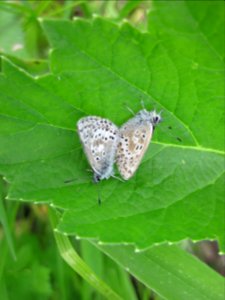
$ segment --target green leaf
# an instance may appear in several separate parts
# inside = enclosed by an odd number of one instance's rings
[[[52,293],[50,278],[50,269],[43,265],[41,261],[41,257],[43,256],[43,247],[41,248],[37,241],[36,237],[32,236],[33,235],[28,236],[22,235],[17,242],[17,261],[8,258],[5,261],[4,279],[8,296],[8,299],[29,299],[33,298],[37,299],[49,299],[49,297]],[[19,246],[20,242],[23,245]]]
[[[81,258],[75,250],[72,245],[69,239],[63,234],[56,231],[54,234],[55,238],[60,254],[67,264],[77,273],[84,279],[100,293],[107,299],[118,300],[122,300],[122,298],[116,293],[103,281],[95,274],[92,270]],[[50,212],[50,216],[53,227],[55,227],[58,221],[57,213],[52,210]]]
[[[125,268],[139,280],[152,289],[164,299],[183,300],[195,299],[202,300],[220,300],[224,299],[224,278],[207,266],[203,264],[190,254],[187,253],[175,245],[165,245],[155,246],[146,251],[135,253],[133,246],[107,245],[101,245],[94,243],[96,246]]]
[[[175,61],[177,56],[176,64],[178,65],[178,52],[181,51],[180,54],[187,55],[191,50],[191,55],[196,49],[194,59],[197,59],[193,67],[199,69],[201,65],[198,65],[200,58],[203,67],[214,67],[217,62],[219,67],[224,57],[224,34],[225,30],[223,25],[224,23],[224,2],[216,0],[214,1],[201,0],[195,1],[174,1],[154,1],[154,11],[151,11],[149,18],[149,31],[153,32],[166,42],[172,43],[176,43],[176,53],[170,53]],[[214,54],[214,59],[206,60],[206,54],[209,53]],[[202,50],[204,43],[207,47],[207,52],[205,48],[201,54],[198,50]],[[187,50],[183,47],[188,45],[193,46]],[[198,40],[198,44],[194,43],[197,38]],[[170,49],[171,45],[166,45]],[[213,25],[212,27],[211,21],[213,21]]]
[[[15,7],[11,2],[11,6],[8,2],[9,1],[2,0],[0,4],[0,52],[10,54],[16,57],[24,58],[28,58],[30,56],[29,55],[25,47],[24,38],[24,34],[20,18],[19,11],[13,11]],[[16,5],[17,7],[20,5]]]
[[[82,256],[84,260],[93,270],[100,278],[104,278],[104,281],[122,296],[123,299],[137,300],[137,298],[134,287],[130,279],[129,273],[122,269],[119,265],[103,254],[102,250],[97,249],[95,245],[91,244],[88,240],[80,240],[80,244]],[[91,290],[89,285],[84,282],[82,290],[84,291],[82,295],[84,299],[89,299],[94,296],[97,297],[100,295],[92,295],[93,291]]]
[[[16,260],[16,256],[13,238],[8,219],[7,213],[4,202],[4,198],[5,188],[3,179],[0,176],[0,223],[2,226],[4,230],[4,234],[10,251],[13,258]],[[1,266],[0,269],[1,270]],[[1,272],[0,273],[1,275]]]
[[[41,75],[45,74],[48,70],[48,62],[44,60],[33,60],[25,61],[13,56],[4,54],[4,57],[8,58],[10,61],[19,67],[30,73],[32,75]]]
[[[221,58],[213,48],[216,42],[211,45],[196,25],[195,34],[189,34],[173,27],[167,28],[164,36],[157,17],[161,18],[169,12],[164,8],[158,14],[153,11],[152,29],[151,33],[141,33],[127,24],[120,26],[98,18],[90,22],[83,20],[77,20],[73,22],[47,20],[42,23],[53,48],[51,55],[51,74],[38,78],[33,78],[4,60],[3,65],[4,74],[0,78],[1,101],[0,146],[0,170],[11,184],[8,198],[39,202],[47,202],[66,210],[58,230],[83,237],[89,237],[112,243],[133,243],[138,248],[144,248],[168,240],[174,242],[189,237],[194,240],[218,238],[224,249],[224,188],[223,184],[224,166],[223,77],[223,67]],[[144,101],[147,109],[163,110],[163,123],[155,131],[153,140],[143,161],[134,177],[125,183],[112,179],[100,183],[102,203],[100,208],[97,203],[97,187],[91,183],[91,175],[86,171],[88,165],[75,130],[76,123],[82,115],[97,115],[108,118],[119,125],[131,117],[130,113],[124,108],[124,102],[136,112],[141,109],[140,99]],[[207,1],[204,18],[209,19],[212,27],[221,21],[220,7],[212,6]],[[186,26],[191,30],[193,17],[188,12],[185,16]],[[179,11],[173,10],[170,18],[180,20]],[[72,185],[66,185],[64,181],[73,178],[77,179]],[[171,4],[166,2],[162,4],[162,9]],[[198,12],[200,8],[196,5],[197,17],[202,15]],[[218,20],[214,17],[218,10]],[[158,31],[162,33],[160,39]]]

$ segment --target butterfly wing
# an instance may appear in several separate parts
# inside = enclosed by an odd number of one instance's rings
[[[108,120],[93,116],[88,116],[90,117],[85,117],[79,120],[77,124],[79,136],[81,141],[83,145],[84,151],[91,166],[94,172],[100,176],[100,179],[109,178],[112,174],[118,140],[118,130],[117,126]]]
[[[131,119],[120,128],[120,140],[118,144],[116,158],[118,168],[121,175],[126,181],[133,176],[139,165],[147,149],[152,137],[153,129],[152,124],[148,122],[140,123],[137,117]]]

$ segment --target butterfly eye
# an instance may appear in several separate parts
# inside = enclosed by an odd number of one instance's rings
[[[160,122],[161,118],[159,116],[155,116],[154,119],[154,123],[156,124]]]

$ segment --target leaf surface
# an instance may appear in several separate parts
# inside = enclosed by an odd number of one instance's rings
[[[163,16],[168,14],[167,8],[170,2],[160,5],[155,2],[155,8],[149,16],[149,33],[141,33],[127,24],[120,26],[99,18],[89,22],[84,20],[66,21],[45,20],[43,26],[53,49],[51,56],[51,74],[37,78],[33,78],[7,61],[3,61],[3,73],[0,78],[1,121],[0,126],[0,171],[12,185],[7,198],[38,202],[47,202],[66,211],[59,226],[59,230],[82,237],[89,237],[112,243],[133,243],[138,248],[144,248],[169,240],[175,242],[189,237],[194,240],[218,238],[224,249],[224,140],[223,69],[221,57],[216,39],[206,39],[200,27],[195,25],[193,34],[193,18],[186,3],[181,4],[185,18],[184,29],[172,19],[183,20],[176,9],[172,10],[172,15],[166,24],[162,23]],[[163,122],[156,130],[151,144],[135,176],[127,182],[121,182],[112,178],[100,184],[102,204],[99,208],[97,203],[98,191],[91,179],[91,174],[86,171],[89,167],[81,147],[75,127],[80,117],[88,115],[96,115],[108,118],[119,126],[132,116],[124,107],[124,102],[136,112],[141,109],[140,100],[144,101],[147,109],[163,110]],[[212,28],[220,6],[212,6],[206,1],[204,18],[210,20]],[[194,7],[196,24],[202,17],[199,6]],[[75,177],[75,182],[66,185],[64,181]],[[221,21],[223,15],[219,13],[217,22]]]
[[[176,245],[168,245],[166,244],[155,246],[145,251],[139,252],[135,252],[132,246],[116,245],[101,245],[94,243],[97,247],[108,255],[127,270],[140,281],[160,295],[163,299],[184,300],[194,299],[203,300],[211,299],[212,300],[220,300],[224,299],[224,278],[206,265],[202,263],[195,257],[181,249]]]

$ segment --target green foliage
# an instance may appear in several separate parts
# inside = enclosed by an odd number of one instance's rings
[[[35,299],[47,299],[51,293],[50,280],[50,270],[46,267],[40,262],[40,256],[38,259],[38,254],[41,255],[41,252],[37,242],[36,238],[31,236],[24,236],[19,240],[19,244],[17,246],[17,259],[16,261],[12,259],[8,258],[5,268],[5,283],[8,295],[8,299],[30,299],[31,297],[35,297]]]
[[[220,299],[220,278],[204,266],[195,276],[193,271],[199,265],[180,250],[163,245],[158,248],[156,243],[177,242],[190,237],[192,240],[219,239],[221,251],[225,249],[224,232],[224,85],[223,70],[224,4],[220,1],[153,1],[148,19],[148,30],[144,33],[134,28],[127,22],[120,24],[99,17],[87,20],[81,18],[73,21],[44,19],[37,24],[37,17],[51,6],[51,1],[36,6],[34,16],[31,7],[23,8],[27,17],[34,24],[35,37],[20,57],[43,56],[42,52],[37,50],[43,40],[42,27],[52,48],[50,55],[50,73],[35,78],[28,73],[40,73],[47,68],[45,62],[38,70],[14,58],[10,61],[14,31],[10,32],[6,58],[2,58],[2,72],[0,79],[0,172],[10,183],[7,199],[49,204],[62,210],[63,216],[57,228],[60,232],[108,243],[133,244],[136,250],[152,247],[148,252],[156,259],[157,269],[150,265],[157,274],[155,281],[171,272],[176,253],[185,267],[180,271],[186,273],[183,277],[174,271],[179,281],[185,282],[175,291],[171,288],[177,280],[171,276],[171,286],[166,282],[165,289],[146,279],[149,273],[141,274],[138,269],[149,263],[144,254],[139,261],[132,247],[118,246],[125,255],[104,246],[97,245],[125,267],[136,267],[132,273],[146,284],[168,299],[187,299],[181,291],[186,289],[193,299],[207,299],[207,294],[213,299]],[[141,99],[148,109],[162,110],[163,122],[157,127],[151,144],[135,176],[125,183],[112,178],[100,183],[102,206],[97,203],[98,191],[86,169],[89,167],[81,147],[76,130],[76,123],[81,116],[96,115],[108,118],[119,126],[132,116],[124,107],[124,103],[136,112],[141,109]],[[44,281],[42,294],[48,297],[50,290],[48,284],[48,269],[40,267],[40,279]],[[126,16],[142,1],[128,2],[116,17],[117,20]],[[167,252],[171,254],[171,265],[167,266],[165,261],[157,260],[158,249]],[[201,271],[206,273],[202,284],[189,281],[189,275],[200,277]],[[86,1],[80,1],[85,16],[91,18],[91,10]],[[112,4],[105,4],[106,14],[112,15]],[[209,288],[209,279],[217,282],[215,290]],[[21,38],[21,31],[18,27],[18,38],[29,40],[29,34]],[[158,268],[162,262],[166,270],[163,274]],[[72,184],[65,184],[65,180],[76,178]],[[38,266],[34,261],[29,268],[34,269]],[[31,285],[35,291],[35,283],[31,276]],[[59,10],[59,15],[68,13]],[[136,262],[129,262],[129,256]],[[191,267],[187,272],[189,262]]]
[[[82,256],[84,260],[100,278],[103,278],[105,282],[121,295],[123,299],[137,300],[137,297],[134,291],[130,277],[128,272],[118,266],[117,261],[113,262],[110,258],[103,254],[102,249],[97,249],[96,245],[92,245],[89,241],[85,240],[81,240],[81,250]],[[95,294],[95,290],[90,288],[90,286],[84,282],[83,289],[82,299],[89,299]]]
[[[76,280],[79,282],[77,277],[67,265],[62,260],[58,252],[53,239],[52,232],[48,230],[47,224],[43,224],[40,226],[41,223],[39,219],[39,224],[31,222],[27,222],[23,220],[18,221],[15,223],[16,231],[14,235],[15,248],[17,257],[16,261],[9,255],[5,239],[0,241],[0,252],[1,256],[0,267],[0,291],[1,299],[5,300],[8,299],[52,299],[56,300],[61,299],[73,299],[77,295],[78,300],[82,289],[79,290],[79,284],[75,285]],[[35,228],[35,235],[30,233],[31,227]],[[10,212],[10,218],[13,213]],[[30,219],[32,219],[32,215],[30,215]]]
[[[6,188],[4,182],[2,178],[0,176],[0,223],[2,226],[4,230],[4,233],[6,237],[7,243],[9,247],[11,254],[14,259],[16,259],[16,255],[14,245],[12,234],[8,218],[4,201],[4,196]],[[0,278],[1,276],[1,270],[0,272]]]
[[[9,12],[4,10],[0,10],[0,52],[6,53],[8,54],[15,55],[21,58],[28,58],[28,54],[26,50],[23,46],[24,41],[24,37],[23,33],[22,28],[23,27],[19,26],[18,27],[19,17],[17,14],[13,14]],[[3,5],[4,5],[4,1],[3,3],[0,3],[0,9],[2,4]]]
[[[100,18],[90,22],[79,20],[73,22],[63,21],[45,21],[43,25],[54,50],[51,55],[51,66],[52,74],[34,79],[6,61],[3,62],[4,76],[1,76],[0,86],[2,94],[1,151],[1,170],[11,184],[8,198],[32,201],[49,201],[54,205],[67,210],[59,227],[62,231],[84,237],[97,237],[101,241],[134,243],[141,249],[166,240],[177,241],[189,237],[195,240],[218,237],[223,245],[223,175],[224,171],[223,138],[222,65],[218,57],[201,37],[202,33],[197,31],[198,38],[187,39],[192,44],[193,52],[185,45],[186,37],[182,34],[183,45],[175,43],[179,34],[170,35],[171,40],[166,43],[153,35],[140,33],[127,24],[120,27]],[[124,101],[137,112],[140,108],[140,99],[144,100],[148,109],[163,110],[164,124],[158,130],[143,162],[134,178],[124,183],[111,179],[101,184],[101,191],[103,204],[100,209],[97,203],[97,190],[86,171],[87,166],[74,125],[81,116],[93,114],[107,117],[119,125],[131,116],[123,107]],[[173,132],[182,142],[178,141],[166,131],[166,126],[172,126]],[[64,181],[71,178],[77,179],[73,185],[67,186]],[[215,67],[207,66],[209,60]]]
[[[58,232],[55,232],[55,237],[60,253],[63,258],[67,263],[73,269],[92,286],[94,287],[107,298],[109,299],[116,300],[122,300],[122,298],[117,294],[99,278],[81,258],[75,250],[74,250],[72,245],[68,238]],[[51,215],[51,221],[54,227],[56,226],[57,222],[57,216],[54,211],[52,211],[50,217]]]
[[[96,246],[126,268],[132,274],[147,286],[148,286],[159,294],[164,299],[183,300],[196,299],[200,300],[209,299],[221,300],[224,299],[224,279],[204,265],[190,254],[186,253],[181,248],[176,245],[161,245],[153,247],[151,249],[141,252],[134,252],[133,246],[109,245],[98,245]]]
[[[0,52],[4,53],[7,55],[11,54],[13,56],[25,59],[30,59],[38,56],[39,55],[44,55],[41,53],[45,48],[46,41],[45,41],[39,24],[37,18],[40,12],[41,5],[33,10],[32,6],[25,2],[23,4],[15,3],[10,3],[6,0],[2,0],[0,3]]]

